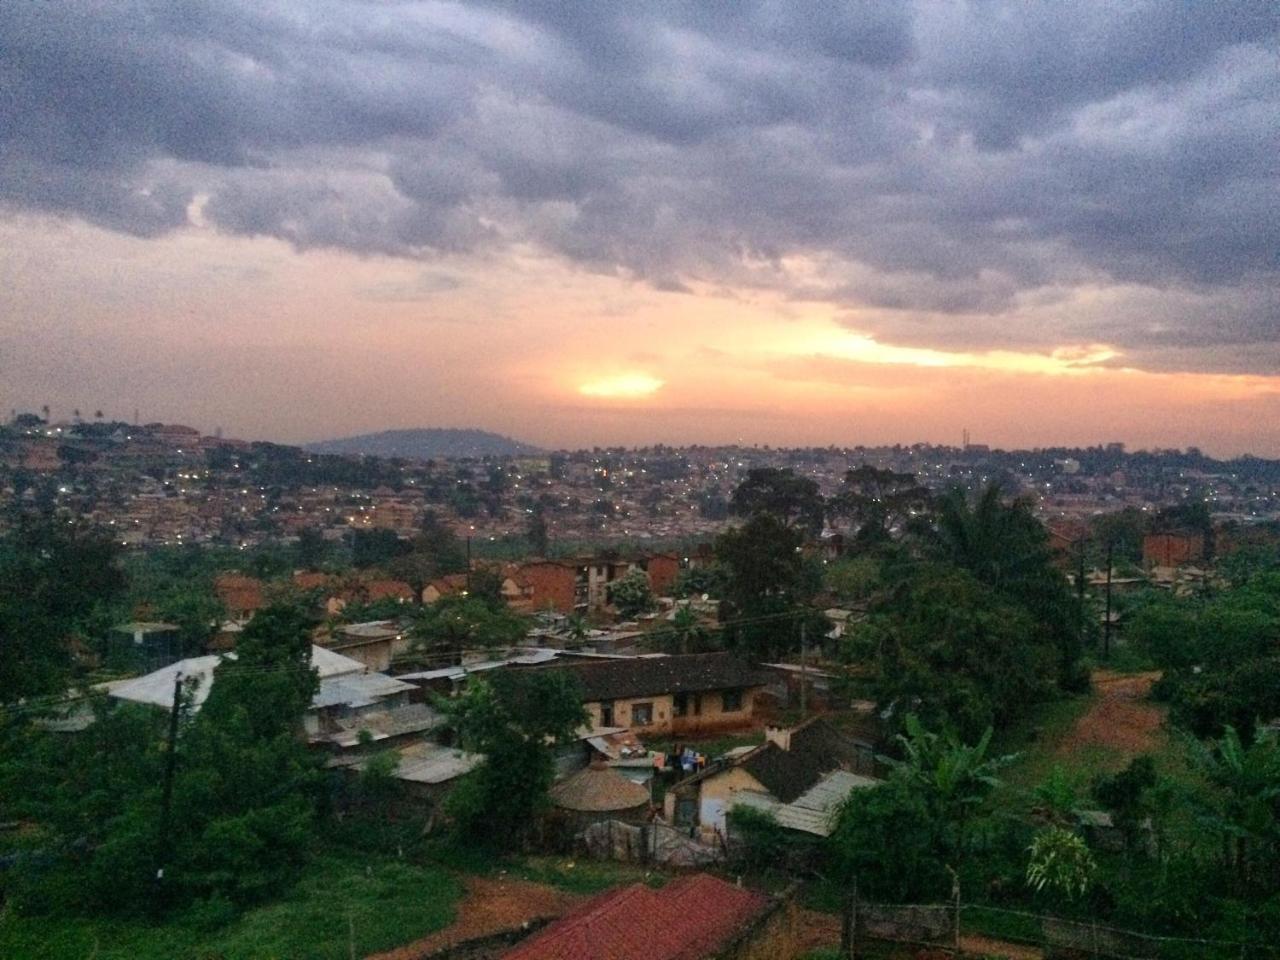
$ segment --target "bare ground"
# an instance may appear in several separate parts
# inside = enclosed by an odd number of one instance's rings
[[[419,960],[440,950],[462,942],[516,929],[530,921],[558,917],[586,898],[547,885],[505,877],[468,877],[464,882],[467,891],[457,908],[457,920],[448,927],[404,946],[369,956],[366,960]]]
[[[1159,672],[1151,672],[1123,675],[1100,669],[1093,673],[1094,701],[1056,748],[1059,754],[1068,755],[1089,747],[1099,747],[1115,752],[1122,763],[1158,748],[1165,711],[1149,700],[1150,687],[1160,676]]]

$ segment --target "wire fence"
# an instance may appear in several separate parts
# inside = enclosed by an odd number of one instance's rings
[[[847,904],[842,926],[842,954],[852,958],[860,955],[859,948],[872,940],[926,947],[951,953],[1000,956],[1003,945],[1006,955],[1022,957],[1029,947],[1045,958],[1101,958],[1123,960],[1280,960],[1280,945],[1261,942],[1157,935],[1119,928],[1103,923],[959,902],[927,904],[885,904],[860,901],[855,894]]]

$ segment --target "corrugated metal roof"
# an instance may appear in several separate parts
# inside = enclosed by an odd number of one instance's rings
[[[834,828],[834,821],[840,806],[852,790],[879,785],[882,781],[837,769],[825,775],[811,788],[791,803],[785,805],[768,795],[750,791],[741,791],[734,795],[734,805],[742,805],[772,814],[780,826],[824,837],[829,836]]]
[[[399,693],[415,690],[415,686],[380,673],[346,675],[322,679],[319,688],[311,704],[312,708],[322,708],[340,705],[355,707],[367,706]]]
[[[399,749],[400,763],[395,775],[399,779],[414,782],[432,784],[443,783],[468,773],[483,761],[483,756],[425,741]]]
[[[165,707],[172,706],[175,678],[180,672],[184,682],[194,681],[192,700],[193,709],[198,709],[208,697],[216,668],[224,658],[235,660],[234,652],[183,659],[141,677],[100,685],[108,694],[119,699]],[[311,646],[311,663],[320,676],[322,691],[328,678],[357,676],[366,673],[367,667],[360,662],[315,645]]]

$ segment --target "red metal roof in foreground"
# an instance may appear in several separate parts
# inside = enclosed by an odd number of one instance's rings
[[[739,888],[706,873],[681,878],[656,891],[640,883],[604,893],[530,937],[502,956],[506,960],[700,960],[722,948],[768,907],[771,899],[760,893]]]

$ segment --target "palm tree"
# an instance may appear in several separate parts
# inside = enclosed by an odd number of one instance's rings
[[[942,558],[970,571],[977,579],[998,590],[1005,589],[1024,576],[1029,567],[1041,566],[1047,558],[1043,528],[1022,502],[1005,505],[999,485],[993,483],[983,489],[972,503],[959,488],[953,488],[937,501],[937,520],[930,537],[934,550]]]
[[[982,583],[1024,607],[1060,649],[1059,684],[1066,689],[1076,689],[1088,679],[1078,667],[1082,606],[1069,588],[1065,577],[1052,565],[1045,529],[1025,501],[1003,502],[1000,487],[993,483],[984,488],[971,503],[963,491],[955,487],[937,500],[935,524],[919,531],[929,552],[937,559],[961,567]]]
[[[1205,818],[1222,839],[1224,860],[1234,869],[1237,882],[1242,889],[1255,880],[1266,882],[1268,878],[1254,876],[1260,860],[1270,863],[1273,874],[1280,865],[1277,856],[1280,851],[1280,740],[1272,733],[1263,733],[1248,747],[1244,746],[1235,728],[1228,725],[1221,739],[1207,745],[1192,741],[1192,754],[1196,765],[1210,783],[1218,789],[1218,795],[1204,812]],[[1262,857],[1269,849],[1270,857]]]
[[[1016,755],[987,757],[993,730],[988,728],[974,745],[963,744],[953,732],[942,734],[926,730],[916,714],[908,714],[904,719],[905,734],[898,737],[903,755],[902,759],[881,758],[892,770],[891,776],[904,783],[923,800],[935,823],[943,843],[954,858],[957,867],[967,844],[969,823],[992,791],[1001,785],[998,772],[1016,759]]]
[[[707,631],[700,619],[687,602],[677,608],[672,619],[668,642],[669,652],[683,654],[694,652],[701,652],[701,648],[708,636]]]
[[[579,613],[573,613],[566,617],[565,624],[565,631],[568,638],[576,644],[580,644],[588,636],[589,625],[585,617]]]

